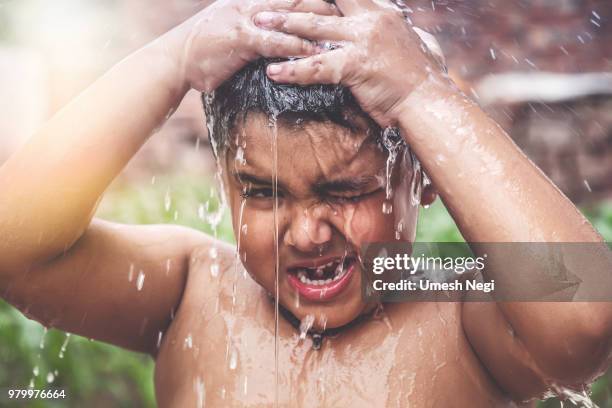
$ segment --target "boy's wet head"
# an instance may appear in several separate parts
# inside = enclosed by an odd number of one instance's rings
[[[348,90],[340,86],[319,85],[306,87],[280,85],[268,80],[265,71],[266,61],[261,60],[248,66],[210,95],[204,97],[210,136],[222,173],[242,261],[253,278],[270,293],[275,293],[275,199],[277,203],[279,271],[279,302],[299,319],[312,315],[317,329],[336,327],[349,323],[368,308],[361,296],[360,248],[365,243],[413,239],[415,228],[421,178],[416,162],[396,130],[383,132],[359,107]],[[276,176],[278,187],[276,197],[273,190]]]
[[[209,127],[209,137],[216,154],[223,154],[226,149],[236,146],[236,136],[241,125],[251,113],[260,113],[270,118],[294,118],[298,124],[304,121],[330,122],[349,129],[365,128],[373,135],[378,136],[382,134],[379,126],[363,112],[349,90],[339,85],[323,85],[303,86],[279,84],[269,79],[266,73],[266,67],[272,60],[261,59],[248,65],[223,84],[211,95],[203,95],[205,111]],[[389,135],[396,143],[401,140],[398,130],[394,129]]]

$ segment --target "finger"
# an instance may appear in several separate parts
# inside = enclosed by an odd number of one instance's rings
[[[264,31],[259,34],[255,40],[254,45],[256,52],[260,55],[267,58],[282,57],[305,57],[315,55],[318,51],[316,45],[309,41],[287,34],[269,31]]]
[[[270,0],[264,4],[264,7],[260,7],[261,10],[269,9],[270,10],[275,10],[297,12],[313,13],[321,15],[330,16],[335,15],[339,16],[340,14],[339,10],[334,4],[321,0]]]
[[[352,21],[348,18],[332,16],[322,16],[311,13],[281,13],[264,11],[259,13],[254,16],[254,21],[256,25],[263,28],[276,30],[313,40],[333,40],[337,41],[350,40],[354,40],[356,29],[351,26]]]
[[[335,2],[340,12],[345,16],[354,15],[369,11],[378,11],[386,9],[390,9],[399,10],[392,0],[336,0]]]
[[[362,13],[366,10],[372,10],[371,2],[367,0],[335,0],[336,6],[343,16],[349,16],[354,15]]]
[[[267,73],[270,78],[276,82],[283,83],[290,83],[302,85],[319,84],[338,84],[342,82],[344,78],[348,59],[346,49],[338,49],[298,60],[270,64],[267,68]]]

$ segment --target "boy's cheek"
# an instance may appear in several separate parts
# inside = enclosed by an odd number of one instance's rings
[[[273,218],[265,213],[249,209],[247,205],[244,209],[241,224],[239,218],[238,213],[235,213],[236,220],[235,237],[237,241],[240,240],[240,246],[239,251],[241,259],[250,276],[258,283],[268,289],[272,288],[274,284],[274,265],[275,261],[274,257],[269,255],[274,253],[274,230],[269,226],[273,225]]]
[[[383,204],[383,200],[369,200],[369,201],[358,204],[342,212],[344,228],[347,240],[358,247],[369,242],[382,242],[394,240],[395,234],[394,226],[395,217],[393,213],[388,214],[384,214],[382,210]]]

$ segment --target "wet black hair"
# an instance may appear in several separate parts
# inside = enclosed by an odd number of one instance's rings
[[[364,120],[370,133],[377,136],[377,141],[382,147],[387,147],[389,140],[384,144],[381,139],[382,130],[368,115],[364,113],[348,88],[338,85],[311,85],[307,86],[280,84],[270,80],[266,73],[266,68],[269,63],[279,60],[259,59],[249,64],[217,88],[213,93],[202,95],[207,122],[210,143],[216,156],[230,148],[229,142],[237,124],[246,119],[248,113],[261,113],[271,118],[281,119],[288,116],[299,119],[323,122],[328,121],[352,130],[358,129],[357,118]],[[396,128],[386,132],[393,144],[403,142]]]

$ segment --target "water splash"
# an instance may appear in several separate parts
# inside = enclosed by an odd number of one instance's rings
[[[237,368],[238,360],[238,352],[236,347],[232,344],[230,347],[229,367],[230,370],[234,370]]]
[[[397,128],[387,127],[382,131],[382,143],[388,153],[386,162],[385,175],[385,201],[383,202],[382,211],[385,214],[392,214],[393,208],[391,201],[393,195],[392,180],[393,171],[398,155],[405,146],[405,142],[401,137]]]
[[[314,315],[308,314],[308,315],[304,317],[300,323],[299,330],[300,331],[299,338],[302,340],[304,340],[309,332],[313,325],[315,320]]]
[[[171,208],[172,204],[172,199],[169,188],[168,190],[167,188],[164,198],[164,208],[166,212],[169,212]]]
[[[39,343],[39,349],[42,350],[44,349],[45,345],[46,338],[48,331],[49,330],[45,327]]]
[[[413,206],[417,206],[421,203],[421,199],[423,188],[431,184],[431,182],[422,169],[420,162],[414,153],[410,150],[410,155],[412,167],[411,191],[410,194],[411,203]]]
[[[404,229],[404,224],[403,220],[400,220],[397,225],[395,232],[395,236],[396,240],[400,240],[401,238],[401,234],[403,233]]]
[[[218,250],[217,248],[214,244],[209,250],[209,256],[211,260],[210,272],[212,277],[216,278],[219,274],[220,266],[218,262]]]
[[[220,187],[219,202],[217,210],[213,211],[209,210],[210,205],[208,200],[200,217],[203,220],[209,225],[215,238],[219,237],[218,236],[218,227],[224,215],[226,206],[224,196],[222,192],[222,182],[220,173],[217,173],[216,179]],[[211,196],[217,195],[213,188],[211,191]],[[200,216],[200,209],[199,214]]]
[[[389,201],[384,201],[382,205],[382,213],[387,215],[392,213],[393,211],[393,206],[391,202]]]
[[[143,288],[145,277],[144,271],[140,270],[137,278],[136,285],[138,291],[141,291]]]
[[[194,390],[196,394],[197,400],[197,406],[198,408],[202,408],[204,407],[206,392],[204,383],[201,377],[198,376],[194,381]]]
[[[210,226],[213,232],[213,237],[218,238],[218,226],[220,223],[227,207],[223,177],[223,169],[220,158],[221,150],[218,145],[216,139],[212,135],[214,130],[215,118],[212,112],[212,106],[215,96],[215,91],[203,95],[203,101],[206,114],[206,124],[209,136],[209,140],[216,160],[217,170],[216,168],[215,178],[219,187],[219,195],[218,193],[219,202],[217,210],[212,212],[207,211],[207,215],[203,217]],[[214,190],[211,190],[211,197],[215,195]],[[208,210],[208,201],[207,206],[206,210]]]
[[[275,406],[279,407],[279,322],[279,275],[280,271],[279,256],[279,242],[278,193],[278,142],[277,115],[270,117],[269,125],[272,129],[272,143],[273,165],[273,203],[274,225],[274,253],[275,263],[274,267],[275,281],[275,307],[274,314],[275,324],[274,328],[275,334],[274,346],[275,366]]]
[[[60,349],[58,356],[61,359],[63,359],[69,342],[71,335],[70,333],[66,333],[66,337],[65,337],[64,341],[61,346]]]
[[[185,338],[183,346],[183,349],[192,349],[193,347],[193,338],[190,332],[186,338]]]
[[[239,267],[241,264],[240,256],[241,246],[242,230],[242,226],[244,210],[247,200],[243,198],[240,205],[238,220],[238,225],[237,229],[238,233],[236,248],[234,264],[234,279],[232,289],[232,313],[236,302],[237,282],[239,274]],[[246,278],[247,274],[245,269],[244,277]]]
[[[211,276],[215,278],[218,277],[220,269],[220,267],[218,263],[217,262],[213,262],[210,267],[210,272]]]
[[[585,388],[581,390],[575,390],[565,387],[554,384],[550,386],[550,390],[547,393],[543,395],[543,399],[553,398],[555,397],[559,398],[562,405],[563,405],[563,401],[569,401],[574,405],[581,408],[599,408],[598,405],[593,402],[589,395],[589,390]]]

